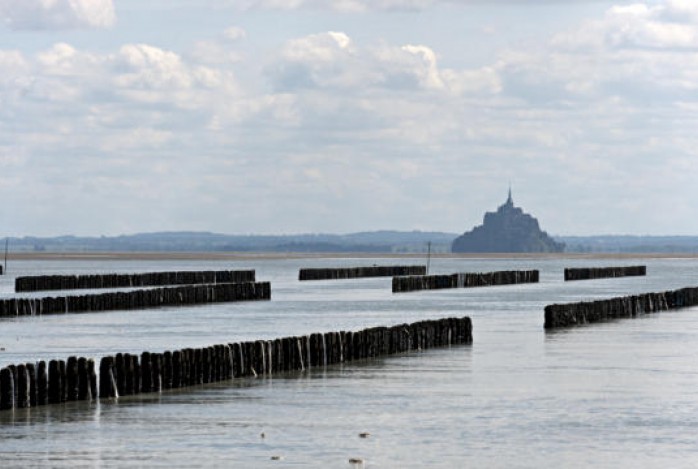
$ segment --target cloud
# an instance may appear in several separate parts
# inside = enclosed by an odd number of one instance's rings
[[[29,64],[22,53],[17,50],[0,50],[0,89],[15,89],[24,87],[30,68]]]
[[[190,88],[195,83],[195,76],[176,53],[145,44],[128,44],[121,47],[116,57],[115,64],[116,69],[121,72],[115,79],[116,84],[124,88],[133,88],[162,90]]]
[[[458,3],[457,1],[443,0],[245,0],[236,2],[237,6],[248,9],[253,8],[287,10],[293,10],[305,8],[312,9],[322,9],[350,13],[365,12],[375,10],[421,10],[433,5],[441,3]]]
[[[230,27],[223,32],[223,36],[230,41],[238,41],[246,38],[247,33],[243,28],[234,26]]]
[[[698,20],[691,3],[676,1],[618,6],[564,31],[523,46],[506,39],[513,46],[471,61],[467,48],[482,35],[444,42],[428,34],[397,40],[388,32],[375,37],[339,27],[289,38],[281,33],[261,40],[239,28],[158,44],[133,40],[95,47],[58,42],[39,51],[14,48],[0,51],[0,196],[15,201],[2,212],[3,219],[18,220],[18,231],[116,232],[171,229],[210,229],[222,231],[345,231],[391,227],[459,230],[479,222],[483,211],[504,196],[506,181],[512,179],[523,205],[546,220],[550,232],[579,232],[585,229],[580,212],[604,231],[640,231],[651,215],[629,219],[623,210],[631,199],[690,197],[695,165],[698,62],[692,36]],[[493,31],[507,39],[508,31],[493,18]],[[669,190],[646,191],[671,180]],[[604,212],[596,215],[588,207],[601,206],[604,197]],[[552,203],[548,194],[561,194]]]
[[[27,29],[34,30],[57,29],[99,28],[111,27],[116,22],[116,15],[112,0],[0,0],[0,19],[12,29]]]
[[[240,27],[234,26],[226,29],[214,39],[196,41],[189,52],[185,54],[189,60],[214,66],[224,66],[240,62],[244,60],[244,56],[237,47],[247,36],[247,31]]]
[[[496,67],[502,75],[506,93],[531,101],[557,102],[596,99],[606,96],[613,96],[638,102],[691,99],[698,86],[696,82],[698,75],[698,8],[694,2],[689,3],[682,0],[675,0],[659,4],[636,4],[610,7],[602,18],[583,22],[580,26],[554,35],[546,45],[536,49],[511,49],[500,54]]]
[[[640,3],[610,7],[602,19],[585,22],[577,29],[556,35],[553,40],[555,45],[571,49],[597,48],[629,49],[633,48],[648,49],[698,48],[698,3],[688,0],[672,0],[655,5]]]
[[[375,90],[391,91],[412,90],[432,91],[458,95],[468,93],[497,93],[502,87],[496,70],[490,67],[471,70],[456,70],[439,67],[437,53],[426,45],[410,44],[396,46],[383,43],[361,48],[345,33],[329,31],[291,40],[287,42],[272,73],[272,79],[276,87],[281,90],[320,89],[352,89],[360,93]]]
[[[281,52],[278,63],[273,66],[273,79],[277,89],[284,90],[319,87],[338,87],[357,86],[364,82],[363,70],[352,41],[345,33],[331,31],[325,33],[313,34],[308,36],[287,41]]]
[[[2,121],[7,120],[11,121],[16,118],[15,111],[32,85],[33,81],[30,64],[21,52],[17,50],[0,50],[0,127],[2,127]]]
[[[342,55],[351,55],[353,50],[352,41],[345,33],[330,31],[330,32],[319,34],[315,34],[302,38],[296,39],[289,41],[284,48],[283,55],[286,59],[290,61],[310,63],[313,62],[324,62],[326,63],[335,61]]]
[[[598,2],[602,0],[210,0],[215,4],[223,4],[244,10],[254,9],[283,10],[287,11],[304,9],[313,10],[327,10],[338,13],[368,13],[376,11],[394,11],[398,12],[411,11],[420,11],[444,5],[449,6],[457,5],[468,6],[496,5],[509,6],[529,5],[533,6],[561,4],[565,5],[591,3]],[[678,2],[687,2],[691,0],[674,0]]]

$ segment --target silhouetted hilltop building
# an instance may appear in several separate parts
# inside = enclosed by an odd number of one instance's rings
[[[564,243],[558,243],[540,229],[537,219],[526,213],[520,208],[514,206],[510,188],[507,201],[494,212],[487,212],[484,217],[483,224],[456,238],[452,245],[452,253],[523,253],[546,252],[562,252],[565,247]]]

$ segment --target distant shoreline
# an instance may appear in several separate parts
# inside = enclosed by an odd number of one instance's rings
[[[294,259],[346,259],[357,258],[426,259],[426,253],[349,253],[345,252],[337,253],[316,253],[294,252],[285,253],[271,252],[116,252],[16,252],[8,254],[8,261],[23,260],[271,260]],[[691,259],[698,258],[698,253],[456,253],[432,253],[431,258],[458,259],[592,259],[666,259],[672,258]]]

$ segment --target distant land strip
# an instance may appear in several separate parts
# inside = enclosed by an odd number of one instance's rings
[[[430,249],[432,254],[451,252],[453,242],[460,233],[429,231],[415,231],[380,230],[342,234],[295,234],[265,235],[261,234],[235,235],[206,232],[165,232],[143,233],[114,236],[63,236],[43,237],[29,236],[4,238],[9,241],[10,252],[88,252],[92,253],[115,252],[172,252],[187,253],[192,252],[233,253],[320,254],[378,254],[387,253],[398,254],[425,253]],[[698,254],[698,236],[686,236],[591,235],[587,236],[553,236],[554,241],[566,244],[565,253],[679,253]]]
[[[165,251],[153,252],[126,251],[120,252],[86,252],[82,251],[68,252],[10,252],[8,256],[8,266],[6,274],[12,275],[13,270],[12,261],[22,260],[206,260],[254,261],[265,260],[306,259],[422,259],[426,258],[426,253],[305,253],[247,252],[217,252],[203,251],[181,252],[169,252]],[[698,253],[600,253],[432,253],[431,258],[452,259],[596,259],[600,260],[627,259],[698,259]]]

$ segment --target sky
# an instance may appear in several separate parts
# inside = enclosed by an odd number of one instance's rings
[[[632,234],[641,235],[698,235],[698,12],[698,1],[689,0],[263,0],[0,0],[0,236],[108,235],[179,230],[243,234],[340,233],[386,229],[463,232],[482,222],[483,214],[504,203],[511,184],[515,204],[538,218],[542,228],[552,235]]]

